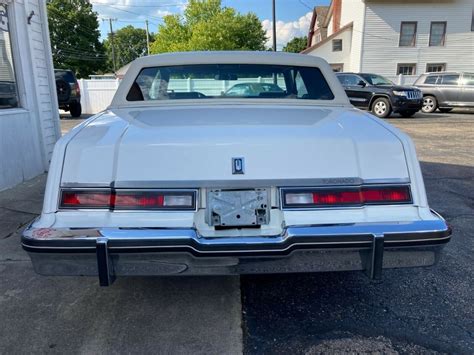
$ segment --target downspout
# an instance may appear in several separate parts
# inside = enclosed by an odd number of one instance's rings
[[[366,26],[367,6],[364,1],[364,10],[363,23],[361,37],[362,35],[361,44],[361,48],[360,52],[359,65],[357,71],[358,72],[362,72],[363,70],[362,64],[363,62],[364,50],[365,34]]]

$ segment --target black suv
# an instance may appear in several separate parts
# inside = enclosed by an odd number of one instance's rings
[[[80,100],[80,88],[76,78],[74,74],[71,70],[55,69],[56,88],[59,106],[60,109],[70,112],[71,116],[75,118],[80,117],[82,110]]]
[[[371,111],[376,116],[382,118],[388,117],[393,112],[398,113],[405,117],[411,117],[422,108],[423,100],[422,93],[419,89],[412,87],[399,86],[387,79],[377,74],[365,73],[336,73],[336,75],[343,86],[350,101],[354,106]]]
[[[421,89],[424,97],[424,101],[422,110],[426,113],[432,113],[437,109],[444,113],[450,112],[454,107],[467,107],[474,108],[474,73],[448,72],[438,72],[436,73],[429,73],[423,74],[416,80],[415,85]]]

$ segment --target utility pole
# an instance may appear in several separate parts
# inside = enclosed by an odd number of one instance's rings
[[[114,35],[112,25],[112,21],[117,21],[117,19],[110,18],[108,19],[103,19],[103,21],[109,21],[110,31],[110,38],[112,50],[112,56],[113,68],[114,74],[116,71],[116,57],[115,52]]]
[[[149,33],[148,20],[145,20],[146,28],[146,35],[147,51],[147,55],[150,55],[150,42]]]
[[[272,0],[272,5],[273,23],[273,51],[277,51],[277,47],[276,30],[276,9],[275,0]]]

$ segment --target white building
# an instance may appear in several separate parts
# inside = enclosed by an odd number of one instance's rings
[[[309,46],[303,53],[322,57],[328,61],[336,71],[359,72],[372,72],[392,77],[399,74],[418,75],[426,72],[447,70],[452,71],[474,71],[474,0],[332,0],[325,18],[311,21],[314,26],[324,27],[325,31],[312,27],[310,31]],[[316,37],[312,33],[328,33],[324,38]]]
[[[0,190],[5,189],[42,173],[47,170],[54,145],[60,135],[59,118],[49,36],[45,0],[0,0]]]

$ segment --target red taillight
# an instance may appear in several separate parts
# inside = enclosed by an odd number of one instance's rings
[[[81,92],[80,87],[78,83],[75,83],[74,86],[75,91],[77,96],[79,96]]]
[[[146,210],[150,209],[155,210],[194,210],[196,205],[196,191],[192,190],[181,191],[161,190],[103,190],[99,191],[95,190],[62,190],[60,207],[66,209],[108,209],[112,210],[116,209],[123,210]]]
[[[332,189],[325,188],[289,189],[282,189],[283,207],[288,208],[297,208],[335,206],[360,206],[370,204],[400,204],[411,203],[411,196],[409,186],[363,186],[361,187],[334,188]]]
[[[60,204],[62,208],[109,208],[111,201],[112,196],[109,192],[105,191],[63,191],[61,197],[61,204]]]

